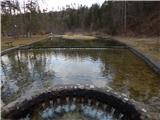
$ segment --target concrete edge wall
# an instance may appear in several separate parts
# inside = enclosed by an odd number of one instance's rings
[[[1,56],[2,56],[13,51],[17,50],[23,46],[19,46],[11,48],[1,51]]]
[[[65,96],[76,97],[83,97],[91,99],[96,99],[96,100],[111,106],[115,108],[117,110],[124,114],[124,119],[137,120],[147,120],[146,112],[144,108],[139,108],[141,107],[137,105],[136,102],[130,100],[126,97],[118,94],[117,93],[110,90],[103,90],[92,85],[62,85],[52,88],[47,89],[49,90],[39,92],[37,95],[32,96],[28,96],[21,98],[20,98],[15,101],[10,103],[2,108],[2,116],[3,118],[12,119],[17,119],[21,117],[25,117],[22,115],[29,113],[35,106],[40,104],[46,101],[53,100],[53,101],[57,99],[58,98],[62,98],[62,100]]]
[[[34,42],[30,44],[26,45],[19,46],[11,48],[1,51],[1,56],[2,56],[13,51],[21,49],[23,50],[24,49],[32,49],[32,48],[34,49],[49,48],[85,48],[87,47],[38,47],[34,48],[32,46],[32,44],[34,44],[40,41],[42,40],[40,40],[35,42]],[[91,47],[93,46],[87,48],[117,48],[119,49],[123,48],[121,49],[126,48],[126,45],[122,43],[120,43],[120,42],[115,40],[115,42],[117,42],[121,44],[118,46],[114,46],[113,44],[113,46],[99,47]],[[99,36],[98,38],[100,38]]]
[[[114,39],[111,37],[111,39],[118,41],[123,44],[125,44],[130,51],[137,56],[143,60],[153,71],[160,75],[160,63],[157,63],[152,60],[150,59],[152,58],[150,58],[145,55],[140,51],[135,48],[131,47],[131,46],[119,41],[120,40]]]
[[[104,48],[127,48],[133,53],[140,58],[149,66],[158,74],[160,74],[160,65],[159,65],[160,63],[157,63],[152,60],[148,57],[138,50],[124,43],[112,38],[113,37],[109,37],[109,39],[111,39],[115,41],[116,41],[122,45],[124,46],[109,46]],[[1,51],[1,56],[2,56],[13,51],[20,49],[29,49],[33,47],[30,47],[31,45],[37,42],[40,42],[38,41],[35,42],[28,45],[19,46],[7,49],[8,50]],[[99,38],[107,39],[108,38],[98,37]],[[63,48],[67,48],[69,47],[65,47]],[[94,47],[89,47],[92,48]],[[54,48],[56,48],[55,46]],[[37,49],[39,49],[38,47]]]
[[[156,63],[148,57],[138,50],[129,46],[129,50],[140,58],[144,60],[146,64],[152,68],[157,74],[160,74],[160,65],[159,67],[158,63]]]
[[[36,41],[27,45],[23,45],[10,48],[9,48],[5,50],[1,51],[1,56],[2,56],[13,51],[20,49],[24,47],[26,47],[38,42],[42,40],[46,39],[48,38],[43,38],[45,39],[41,39],[38,41]]]

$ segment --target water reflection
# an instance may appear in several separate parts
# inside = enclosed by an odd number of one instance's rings
[[[155,74],[145,63],[130,52],[126,49],[91,49],[65,49],[61,50],[49,49],[39,49],[35,50],[25,50],[17,51],[7,55],[2,56],[1,64],[2,64],[1,68],[2,88],[2,100],[6,103],[10,102],[21,96],[34,93],[40,89],[44,89],[59,84],[94,84],[95,86],[105,88],[107,85],[118,91],[122,92],[126,94],[130,97],[136,100],[141,101],[147,104],[152,105],[154,109],[160,111],[159,107],[160,103],[153,105],[152,103],[160,97],[160,88],[159,90],[160,81],[159,80],[160,76]]]

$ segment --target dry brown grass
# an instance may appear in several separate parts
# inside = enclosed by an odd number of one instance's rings
[[[115,36],[117,37],[112,37],[114,38],[131,46],[141,51],[142,53],[148,55],[146,56],[150,56],[153,60],[160,62],[160,37],[140,38],[131,37],[127,37]]]
[[[33,38],[19,38],[15,39],[11,37],[2,37],[1,40],[1,49],[4,50],[9,48],[18,46],[23,45],[27,45],[32,43],[35,42],[39,41],[47,37],[47,35],[35,35],[33,36],[31,37]],[[12,42],[12,46],[6,44],[9,42]]]
[[[150,56],[156,61],[160,61],[160,37],[144,38],[128,37],[116,36],[112,37],[131,46],[139,50],[143,53]],[[20,38],[15,40],[15,39],[8,37],[2,37],[1,44],[2,51],[3,50],[11,47],[15,47],[17,46],[31,44],[31,43],[39,41],[47,37],[47,35],[37,35],[30,38]],[[66,34],[64,35],[53,35],[55,36],[64,38],[69,39],[78,39],[85,40],[94,39],[97,37],[90,36],[79,34]],[[7,47],[6,42],[10,42],[11,41],[13,42],[12,46],[8,46]],[[108,37],[107,35],[106,37]]]
[[[74,39],[85,40],[89,40],[96,39],[96,37],[87,35],[79,34],[67,34],[63,35],[59,35],[56,37],[61,37],[65,39]]]

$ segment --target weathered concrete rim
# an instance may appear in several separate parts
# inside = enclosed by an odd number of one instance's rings
[[[104,37],[96,37],[98,38],[107,39],[111,39],[111,40],[119,42],[121,45],[124,45],[122,46],[114,46],[98,47],[87,47],[90,48],[119,48],[117,49],[124,48],[122,49],[126,48],[128,49],[137,56],[143,60],[146,64],[152,68],[152,70],[158,74],[160,74],[160,63],[157,63],[151,59],[147,56],[145,55],[140,51],[135,48],[134,48],[131,46],[116,39],[114,39],[111,37],[106,38]],[[51,48],[64,48],[68,49],[66,48],[72,48],[70,49],[75,48],[87,48],[85,47],[71,47],[73,48],[69,47],[44,47],[32,48],[32,46],[31,45],[37,42],[42,41],[40,40],[35,42],[34,42],[30,44],[26,45],[19,46],[7,49],[8,50],[1,51],[1,56],[5,55],[6,54],[16,50],[31,49]],[[47,39],[45,38],[41,40]]]
[[[22,45],[10,48],[9,48],[5,50],[1,51],[1,56],[2,56],[13,51],[18,50],[31,45],[38,42],[43,40],[48,38],[44,38],[39,40],[26,45]]]
[[[137,56],[143,60],[154,72],[160,75],[160,63],[154,61],[146,55],[145,56],[142,52],[135,48],[129,45],[118,40],[111,37],[111,39],[116,40],[114,41],[119,41],[120,43],[125,44],[130,51]]]
[[[9,53],[19,49],[27,45],[22,45],[24,46],[20,46],[9,48],[5,50],[1,51],[1,56],[2,56]]]
[[[133,52],[131,53],[133,53],[139,57],[140,58],[144,60],[146,64],[152,68],[157,74],[160,74],[160,64],[155,62],[151,59],[138,50],[130,46],[129,45],[129,50]]]
[[[114,46],[100,47],[39,47],[33,48],[29,45],[24,45],[26,46],[20,46],[8,49],[1,52],[1,56],[2,56],[11,52],[18,50],[22,50],[37,49],[107,49],[111,48],[116,49],[128,49],[124,46]]]
[[[13,51],[19,50],[32,49],[36,49],[51,48],[67,48],[65,49],[72,48],[70,49],[74,48],[78,48],[76,49],[81,48],[112,48],[119,49],[123,49],[127,48],[126,45],[118,41],[114,40],[112,41],[115,41],[121,44],[119,45],[115,45],[109,46],[111,45],[106,46],[102,47],[104,46],[100,47],[102,46],[96,46],[98,47],[94,46],[87,47],[83,46],[85,47],[81,46],[83,47],[77,47],[79,46],[75,47],[77,46],[73,47],[74,46],[70,47],[71,46],[65,47],[54,47],[56,46],[52,47],[32,47],[32,45],[36,43],[45,39],[47,39],[48,38],[44,38],[44,39],[42,39],[38,41],[36,41],[32,43],[27,45],[23,45],[15,47],[14,47],[1,51],[1,56],[2,56],[9,53]],[[97,39],[101,37],[96,37]],[[49,38],[51,37],[47,37]],[[63,39],[65,39],[64,37]],[[103,37],[102,39],[104,39]]]
[[[136,103],[135,103],[124,96],[118,94],[110,90],[103,90],[92,85],[83,85],[77,84],[79,85],[63,85],[55,86],[54,88],[50,88],[45,91],[38,93],[37,95],[24,97],[22,100],[22,98],[10,103],[2,108],[2,116],[3,118],[12,119],[18,119],[24,115],[31,112],[32,109],[37,105],[46,101],[53,100],[53,101],[57,99],[58,98],[65,98],[66,96],[75,97],[82,97],[90,99],[95,99],[101,102],[111,106],[122,113],[123,115],[124,113],[124,118],[122,119],[139,120],[147,120],[146,114],[145,111],[137,106],[136,107]]]

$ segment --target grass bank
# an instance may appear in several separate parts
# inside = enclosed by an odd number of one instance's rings
[[[139,50],[144,54],[151,57],[154,60],[160,62],[160,37],[140,37],[142,38],[135,37],[117,36],[110,36],[102,34],[97,35],[93,36],[88,34],[79,34],[81,33],[76,34],[70,33],[71,34],[58,35],[54,35],[54,36],[59,38],[63,38],[67,40],[71,40],[71,41],[71,43],[65,42],[61,40],[56,40],[58,39],[51,41],[49,40],[44,42],[42,41],[35,45],[42,46],[46,46],[53,47],[51,46],[58,47],[63,47],[68,46],[68,47],[72,46],[73,47],[80,46],[82,45],[83,47],[90,46],[97,47],[97,42],[102,47],[106,46],[104,41],[99,41],[99,43],[97,38],[97,41],[95,36],[104,37],[108,38],[109,37],[113,38],[131,46]],[[37,35],[30,38],[19,38],[15,40],[15,39],[8,37],[2,37],[1,44],[2,51],[9,48],[18,46],[23,45],[27,45],[32,43],[37,42],[45,38],[47,38],[48,35]],[[7,46],[9,45],[5,44],[9,42],[12,42],[12,46]],[[79,40],[75,42],[72,42],[72,40]],[[88,42],[83,42],[83,40],[88,40]]]
[[[77,39],[80,40],[91,40],[96,39],[96,37],[87,35],[79,34],[65,34],[63,35],[55,35],[55,37],[60,37],[66,39],[73,40]]]
[[[35,35],[30,38],[19,38],[15,39],[11,37],[2,37],[1,40],[1,49],[2,51],[6,49],[19,46],[23,45],[27,45],[32,43],[37,42],[45,38],[47,38],[47,35]]]
[[[144,54],[148,56],[152,59],[157,62],[160,62],[160,37],[140,37],[142,38],[134,37],[114,36],[111,38],[113,38],[129,45],[134,48],[138,49],[140,51]]]
[[[51,38],[41,41],[35,43],[30,46],[32,48],[120,48],[125,47],[123,43],[122,45],[120,42],[109,39],[87,39],[89,40],[83,39],[84,40],[80,39],[68,39],[61,37],[54,37],[52,38]]]

